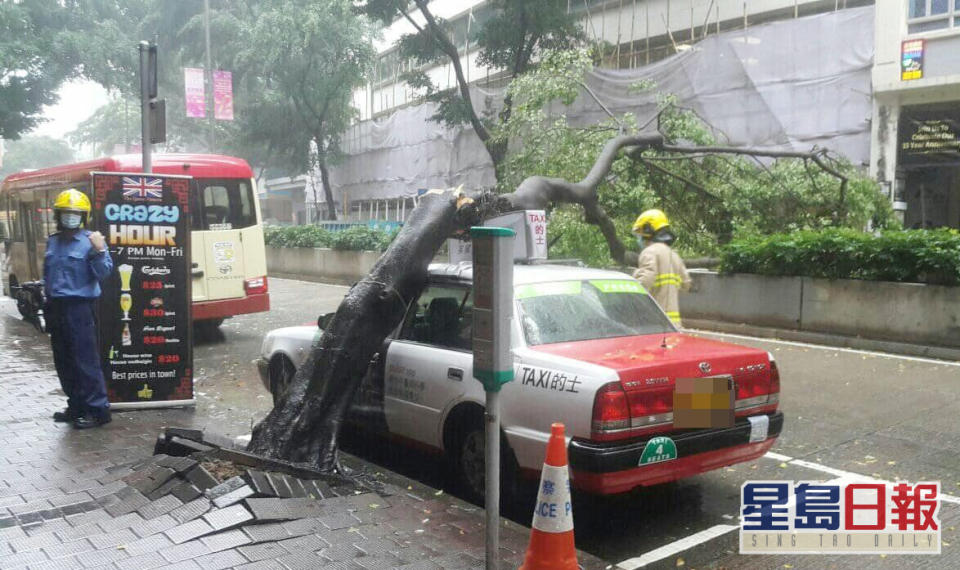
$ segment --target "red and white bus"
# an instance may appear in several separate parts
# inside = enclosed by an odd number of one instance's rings
[[[194,321],[216,326],[230,316],[270,310],[263,231],[253,172],[245,160],[227,156],[195,154],[158,154],[153,156],[153,173],[193,176],[192,261],[193,274],[192,287]],[[2,268],[3,290],[8,296],[12,285],[41,279],[46,237],[56,231],[52,208],[53,202],[59,191],[74,187],[90,196],[91,172],[141,172],[141,154],[115,156],[66,165],[11,174],[0,185],[0,237],[3,241],[5,254]]]

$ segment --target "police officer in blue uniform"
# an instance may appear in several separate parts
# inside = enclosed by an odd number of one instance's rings
[[[53,414],[56,422],[72,422],[75,428],[83,429],[101,426],[111,421],[105,385],[100,363],[96,316],[96,301],[101,294],[100,284],[112,271],[113,263],[102,234],[84,229],[91,210],[90,198],[78,190],[70,189],[60,193],[54,202],[54,214],[58,231],[48,238],[44,262],[44,285],[47,302],[45,313],[48,329],[50,333],[55,365],[67,402],[67,410]]]

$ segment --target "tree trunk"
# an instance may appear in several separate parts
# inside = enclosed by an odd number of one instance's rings
[[[409,304],[417,299],[426,282],[427,268],[442,243],[458,229],[479,223],[480,219],[474,202],[460,193],[447,191],[425,194],[399,234],[365,279],[355,284],[346,295],[335,316],[296,375],[284,398],[254,430],[249,448],[253,452],[298,463],[304,463],[325,471],[337,470],[338,434],[347,411],[355,393],[385,338],[401,321]]]
[[[326,211],[326,220],[337,220],[336,209],[332,189],[329,178],[329,172],[324,154],[318,154],[317,159],[317,165],[321,175],[321,183],[323,188],[327,206]]]

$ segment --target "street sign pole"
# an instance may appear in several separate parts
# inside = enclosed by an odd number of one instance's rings
[[[151,43],[142,40],[139,44],[140,70],[141,123],[142,135],[141,139],[142,159],[142,172],[147,173],[152,172],[151,153],[151,135],[150,131],[151,123],[150,92],[150,55]]]
[[[486,570],[497,570],[499,558],[500,438],[499,394],[502,385],[514,379],[514,368],[511,350],[511,324],[513,313],[513,265],[515,232],[509,228],[491,227],[472,227],[471,232],[473,247],[473,353],[474,357],[473,374],[483,385],[486,393],[485,428],[486,437],[485,454],[486,565]]]

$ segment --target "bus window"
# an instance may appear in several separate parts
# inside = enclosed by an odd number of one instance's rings
[[[16,242],[24,242],[24,235],[20,221],[19,208],[20,210],[20,201],[18,197],[10,196],[8,207],[9,222],[11,239]]]
[[[239,229],[255,225],[257,221],[253,200],[252,189],[248,181],[235,179],[205,179],[197,181],[201,195],[199,215],[194,217],[194,229],[207,230],[220,230]]]

